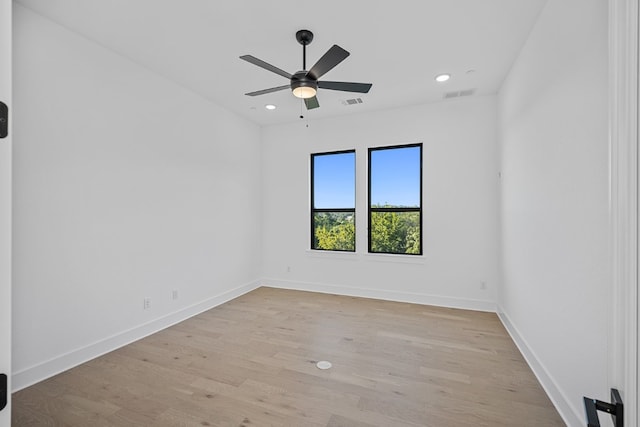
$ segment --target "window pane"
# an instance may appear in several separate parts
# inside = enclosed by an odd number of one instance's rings
[[[322,212],[320,213],[314,213],[313,220],[314,238],[313,245],[313,249],[317,249],[343,251],[355,251],[355,214],[352,212]]]
[[[421,169],[420,165],[421,159],[419,146],[372,150],[370,150],[370,202],[372,207],[420,207]]]
[[[369,149],[369,251],[373,253],[407,254],[422,255],[422,238],[421,229],[422,215],[421,204],[422,182],[421,154],[422,144],[373,148]]]
[[[370,224],[371,252],[403,254],[421,254],[420,242],[421,242],[420,212],[371,212]]]
[[[316,155],[312,156],[313,166],[313,177],[314,193],[313,207],[317,209],[355,208],[355,152],[347,152],[345,153],[340,153]]]

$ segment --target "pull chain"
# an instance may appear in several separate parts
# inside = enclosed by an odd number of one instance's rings
[[[303,114],[303,108],[304,100],[302,99],[300,99],[300,114],[299,118],[302,120],[306,119],[305,118],[305,116]],[[307,116],[305,127],[308,128],[309,126],[309,120]]]

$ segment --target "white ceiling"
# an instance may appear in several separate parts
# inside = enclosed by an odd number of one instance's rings
[[[155,72],[260,125],[297,121],[301,112],[310,119],[442,101],[445,92],[476,89],[476,95],[496,93],[547,0],[327,0],[320,2],[295,0],[17,0],[23,5]],[[250,54],[291,73],[302,69],[302,48],[295,39],[296,30],[305,28],[315,33],[314,41],[307,48],[307,69],[334,44],[338,44],[352,55],[320,79],[374,83],[371,92],[363,95],[321,89],[318,94],[320,108],[307,112],[299,100],[287,90],[257,97],[248,97],[243,93],[288,84],[287,79],[239,59],[239,55]],[[434,81],[434,75],[445,72],[453,76],[447,83],[439,84]],[[341,100],[362,97],[362,105],[344,106]],[[269,103],[279,106],[275,111],[266,111],[263,106]]]

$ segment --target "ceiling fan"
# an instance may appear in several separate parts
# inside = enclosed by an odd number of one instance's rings
[[[241,59],[284,77],[290,80],[290,84],[247,93],[244,95],[257,96],[290,88],[295,96],[304,100],[307,109],[319,108],[319,104],[316,94],[318,88],[349,92],[368,93],[373,84],[367,83],[341,82],[331,81],[318,81],[318,79],[348,57],[350,53],[337,45],[333,45],[307,72],[306,67],[306,46],[313,41],[313,33],[308,30],[299,30],[296,34],[296,39],[303,47],[303,70],[299,71],[292,75],[283,70],[261,60],[251,55],[240,56]]]

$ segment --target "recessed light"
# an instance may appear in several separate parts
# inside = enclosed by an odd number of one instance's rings
[[[435,77],[435,80],[440,83],[445,82],[450,79],[451,76],[448,74],[440,74]]]
[[[266,106],[265,104],[265,109],[270,110],[274,110],[278,107],[275,105],[271,104],[267,104]]]

